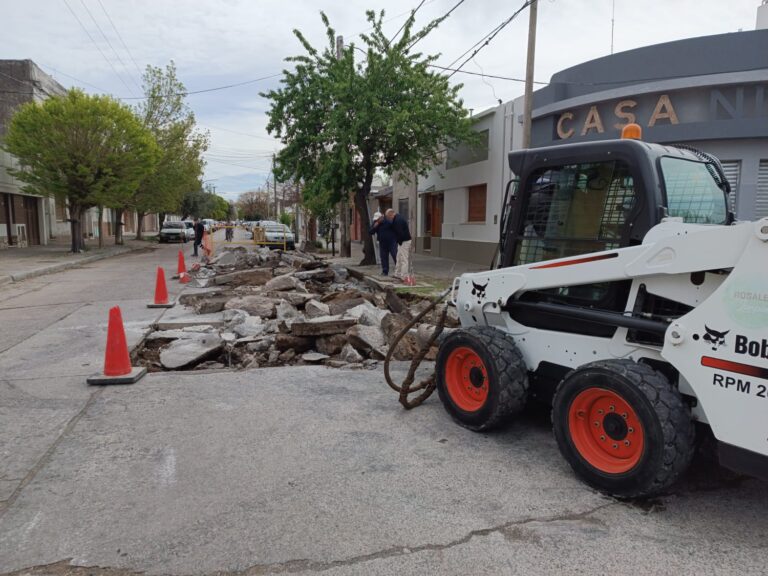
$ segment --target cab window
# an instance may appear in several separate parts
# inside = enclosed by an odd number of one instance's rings
[[[634,182],[627,165],[620,161],[608,161],[567,165],[542,169],[534,173],[528,181],[532,183],[527,195],[528,202],[524,212],[522,234],[517,243],[515,258],[515,265],[525,264],[617,248],[621,246],[626,223],[637,202]]]
[[[727,219],[727,201],[724,192],[718,185],[713,175],[714,169],[711,164],[673,157],[662,157],[660,162],[667,198],[667,211],[669,216],[682,218],[685,223],[716,224],[725,224]]]

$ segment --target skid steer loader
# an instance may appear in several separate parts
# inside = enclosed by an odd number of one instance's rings
[[[618,140],[564,145],[510,152],[508,164],[518,178],[504,196],[499,247],[493,268],[486,272],[465,274],[454,280],[451,296],[462,325],[441,342],[436,366],[437,390],[446,410],[461,425],[480,432],[509,421],[532,398],[551,402],[554,433],[560,452],[581,479],[597,489],[619,497],[644,497],[667,489],[687,467],[693,455],[696,430],[708,427],[717,441],[719,460],[724,467],[763,478],[768,477],[768,217],[755,222],[735,222],[729,207],[730,188],[717,158],[694,149],[646,143],[639,139],[639,126],[630,125]]]

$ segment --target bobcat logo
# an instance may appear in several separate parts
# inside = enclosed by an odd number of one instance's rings
[[[478,304],[480,304],[485,297],[485,293],[489,282],[487,282],[483,285],[478,284],[473,281],[472,284],[473,288],[471,292],[472,295],[477,297]]]
[[[707,342],[712,346],[712,350],[715,351],[719,348],[725,345],[725,337],[731,330],[721,332],[711,329],[705,325],[706,334],[703,335],[703,340]]]

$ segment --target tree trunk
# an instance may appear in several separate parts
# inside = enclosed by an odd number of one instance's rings
[[[146,214],[140,211],[137,211],[137,221],[136,240],[143,240],[143,221]]]
[[[370,192],[373,176],[373,170],[367,171],[365,180],[360,188],[356,191],[354,196],[355,204],[361,223],[361,232],[363,243],[363,251],[364,255],[359,265],[376,265],[373,239],[369,233],[370,221],[370,217],[368,210],[367,200]]]
[[[84,244],[82,228],[82,221],[84,209],[80,204],[70,204],[69,208],[70,218],[71,246],[72,253],[81,253],[84,249]]]
[[[98,247],[103,249],[103,235],[102,231],[103,213],[103,206],[99,206],[98,209]]]
[[[115,219],[115,245],[123,245],[123,226],[122,221],[123,217],[124,209],[118,208],[114,209]]]

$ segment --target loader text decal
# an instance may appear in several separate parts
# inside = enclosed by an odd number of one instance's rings
[[[751,380],[736,377],[715,372],[712,379],[713,385],[725,389],[749,395],[753,395],[759,398],[768,398],[768,387],[764,384],[759,384],[753,385]],[[707,367],[729,371],[749,376],[753,376],[764,380],[768,380],[768,370],[758,367],[704,356],[701,360],[701,364]]]

